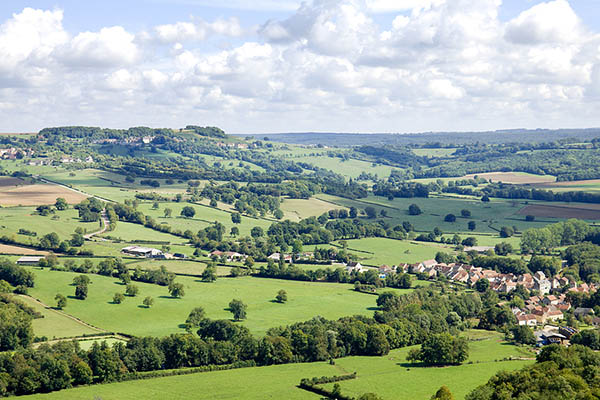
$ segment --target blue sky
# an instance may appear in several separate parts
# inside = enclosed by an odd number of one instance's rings
[[[101,2],[74,0],[0,1],[0,116],[4,125],[0,130],[36,130],[48,125],[89,124],[115,127],[143,125],[179,127],[189,123],[218,125],[231,132],[338,131],[385,132],[412,132],[436,130],[477,130],[521,127],[544,128],[600,126],[597,116],[600,97],[600,0],[333,0],[266,0],[221,2],[206,0],[105,0]]]

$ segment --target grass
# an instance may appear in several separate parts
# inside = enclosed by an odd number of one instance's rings
[[[111,346],[116,343],[124,343],[124,341],[119,339],[113,338],[104,338],[100,339],[80,340],[78,342],[81,349],[85,351],[89,350],[92,346],[94,343],[99,342],[97,343],[105,342],[110,346]]]
[[[154,400],[161,400],[167,398],[171,400],[204,399],[238,399],[253,400],[276,399],[303,400],[314,400],[318,396],[296,387],[302,378],[315,376],[332,375],[339,373],[337,368],[326,363],[320,362],[308,364],[293,364],[239,369],[224,371],[218,371],[186,375],[81,387],[47,394],[42,394],[22,397],[27,399],[62,400],[88,400],[98,398],[106,399],[135,400],[139,399]]]
[[[231,220],[231,213],[220,209],[202,205],[185,203],[167,202],[161,202],[158,209],[152,209],[153,202],[143,202],[137,208],[146,215],[153,217],[159,223],[165,223],[176,229],[183,231],[188,230],[197,232],[215,222],[219,222],[226,226],[226,235],[229,234],[231,227],[236,226],[240,231],[240,236],[249,236],[252,228],[256,226],[260,226],[266,231],[273,222],[265,219],[242,216],[241,224],[234,224]],[[190,206],[194,208],[197,214],[192,218],[186,218],[180,217],[181,209],[186,206]],[[164,218],[164,209],[169,207],[172,211],[172,217],[168,218]]]
[[[51,339],[56,338],[80,336],[86,334],[90,334],[99,333],[99,331],[79,323],[59,312],[55,310],[46,308],[42,306],[29,297],[25,296],[19,296],[19,299],[42,314],[45,318],[34,319],[32,323],[34,334],[39,337],[45,336]],[[49,304],[55,305],[55,300]]]
[[[173,235],[149,229],[142,225],[120,221],[119,221],[116,226],[115,230],[107,232],[101,236],[106,237],[117,238],[127,242],[138,241],[138,240],[175,243],[184,243],[188,240]]]
[[[184,322],[190,310],[198,306],[204,307],[210,319],[231,319],[231,313],[227,310],[228,304],[233,298],[239,298],[248,305],[248,319],[241,322],[257,335],[262,335],[269,328],[309,319],[317,315],[332,319],[353,314],[371,315],[376,305],[376,296],[358,293],[352,290],[353,286],[347,284],[299,282],[249,277],[231,278],[220,278],[214,283],[203,283],[192,277],[177,277],[177,281],[184,284],[186,295],[180,299],[171,298],[166,287],[151,284],[135,283],[141,290],[136,298],[126,298],[122,304],[112,304],[112,297],[117,292],[124,292],[124,286],[115,278],[90,274],[91,282],[87,300],[69,298],[66,312],[100,328],[137,335],[150,335],[161,336],[184,331],[178,326]],[[57,293],[72,296],[76,288],[71,285],[75,273],[44,270],[35,267],[36,285],[29,293],[47,304],[54,304],[54,297]],[[286,290],[289,300],[286,304],[279,304],[272,301],[280,288]],[[151,309],[141,307],[142,299],[151,295],[156,302]]]
[[[12,207],[8,208],[0,208],[0,234],[15,234],[20,243],[29,243],[31,238],[34,242],[38,239],[16,234],[21,228],[33,231],[38,233],[37,238],[52,232],[56,232],[62,240],[70,239],[76,228],[80,227],[90,232],[98,230],[98,222],[91,222],[87,223],[81,222],[78,217],[78,211],[71,208],[67,210],[57,212],[48,216],[41,216],[35,213],[35,207]]]
[[[195,275],[201,275],[206,268],[206,264],[193,261],[173,260],[145,260],[141,261],[136,261],[126,264],[130,268],[134,268],[139,267],[145,270],[159,269],[161,266],[165,266],[168,271],[178,274]],[[217,276],[227,276],[230,274],[231,268],[218,266],[217,271]]]
[[[417,231],[431,231],[437,226],[444,232],[468,232],[468,221],[475,221],[476,225],[475,233],[495,233],[503,226],[517,226],[518,230],[522,231],[528,228],[537,228],[542,227],[547,223],[543,221],[526,222],[524,216],[516,214],[525,204],[524,200],[515,201],[500,199],[493,199],[488,203],[481,202],[478,198],[470,197],[444,196],[424,198],[396,198],[391,201],[384,197],[374,196],[359,200],[351,200],[323,194],[319,194],[318,198],[333,202],[342,206],[354,206],[361,210],[368,206],[374,207],[378,213],[382,210],[386,210],[388,217],[382,219],[393,226],[406,221],[410,222]],[[415,203],[424,211],[421,215],[414,216],[407,213],[409,205]],[[444,217],[451,213],[457,216],[456,222],[450,223],[444,221]],[[462,209],[468,209],[471,213],[471,218],[464,218],[460,217]],[[529,201],[529,205],[535,202]]]
[[[347,246],[349,251],[357,255],[361,263],[369,265],[378,266],[383,264],[396,265],[403,263],[414,263],[434,258],[437,252],[441,251],[453,253],[452,248],[443,246],[438,244],[426,244],[405,240],[398,240],[383,238],[364,238],[362,239],[347,240]]]
[[[411,348],[397,349],[382,357],[349,357],[336,360],[336,366],[321,362],[305,364],[293,364],[220,371],[82,387],[43,395],[23,396],[27,399],[87,400],[93,398],[117,398],[125,400],[142,398],[151,400],[164,398],[175,399],[246,399],[251,400],[274,399],[309,400],[319,397],[296,387],[302,378],[338,375],[358,371],[358,379],[340,382],[344,394],[358,396],[366,392],[375,392],[384,399],[428,399],[442,385],[447,385],[457,399],[463,399],[468,392],[487,381],[492,375],[501,370],[512,370],[524,367],[534,361],[495,361],[509,356],[522,357],[533,357],[521,349],[503,342],[499,334],[492,332],[481,333],[472,331],[468,334],[488,338],[470,343],[470,360],[473,364],[441,368],[424,368],[405,365],[406,355]],[[324,385],[331,389],[333,384]]]
[[[311,198],[307,200],[303,199],[285,199],[281,204],[281,209],[284,213],[284,220],[289,219],[293,221],[297,221],[313,216],[318,216],[333,209],[339,209],[343,208],[331,203],[315,198]]]
[[[343,176],[351,178],[356,178],[363,172],[377,175],[381,178],[388,177],[393,169],[399,169],[390,166],[378,164],[374,164],[370,162],[354,159],[349,159],[345,161],[341,158],[335,157],[313,156],[307,156],[305,157],[294,158],[294,162],[305,162],[323,168],[328,169]]]
[[[342,393],[347,395],[358,396],[366,392],[375,392],[384,399],[429,399],[441,385],[447,385],[456,399],[464,399],[465,395],[478,386],[485,383],[493,375],[498,371],[519,369],[532,363],[532,360],[520,361],[500,361],[510,357],[516,358],[520,357],[531,358],[535,356],[522,348],[508,344],[502,340],[501,334],[494,332],[485,332],[485,340],[469,341],[469,360],[464,365],[439,368],[427,368],[406,363],[406,356],[412,347],[403,348],[391,351],[389,355],[382,357],[352,357],[336,360],[336,365],[348,372],[357,371],[358,379],[340,382]],[[331,389],[334,384],[329,384],[324,386]],[[481,336],[480,332],[474,331],[474,335]]]

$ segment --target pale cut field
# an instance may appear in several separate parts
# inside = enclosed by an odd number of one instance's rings
[[[48,252],[35,250],[23,247],[15,246],[10,245],[0,244],[0,254],[17,255],[37,255],[44,256],[48,254]]]
[[[469,174],[462,177],[461,179],[472,179],[476,176],[480,178],[490,179],[494,182],[499,182],[517,184],[531,184],[542,183],[555,182],[556,177],[549,175],[538,175],[520,172],[491,172],[489,173],[483,173]]]
[[[318,216],[333,209],[348,209],[348,208],[315,198],[307,199],[309,200],[301,199],[286,199],[281,204],[280,208],[284,213],[284,219],[289,219],[293,221],[296,221],[313,216]]]
[[[87,196],[57,185],[43,184],[34,184],[34,185],[3,187],[0,190],[0,205],[5,206],[31,206],[53,204],[57,198],[62,197],[70,204],[76,204],[87,198]]]

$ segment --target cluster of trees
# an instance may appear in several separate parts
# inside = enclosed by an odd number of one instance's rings
[[[14,352],[0,354],[0,386],[5,394],[26,394],[41,391],[50,391],[93,382],[107,382],[126,378],[128,373],[210,365],[222,365],[248,361],[260,365],[320,361],[351,355],[385,355],[391,349],[425,342],[431,336],[446,333],[456,333],[465,327],[464,321],[479,314],[481,303],[477,294],[442,294],[431,289],[421,289],[410,294],[387,300],[374,318],[361,316],[347,317],[334,321],[316,317],[308,321],[271,329],[261,338],[255,338],[248,329],[231,321],[205,319],[202,310],[190,313],[185,325],[197,334],[177,334],[162,338],[133,338],[126,344],[118,343],[112,346],[95,344],[89,351],[82,351],[75,342],[62,342],[53,346],[43,345],[36,349],[18,349]],[[233,300],[230,304],[235,320],[245,317],[245,305],[240,300]]]
[[[597,227],[593,227],[583,221],[575,219],[568,219],[570,220],[548,225],[542,228],[531,228],[524,231],[521,238],[521,248],[523,252],[532,253],[537,254],[547,252],[556,247],[573,245],[587,240],[591,241],[595,241],[600,231]]]
[[[515,398],[526,399],[596,399],[600,390],[600,356],[587,347],[575,344],[567,348],[563,346],[553,344],[542,348],[538,354],[534,365],[526,367],[518,371],[502,371],[497,373],[485,384],[477,388],[467,395],[466,400],[489,400]]]
[[[428,365],[457,365],[462,363],[468,359],[468,346],[467,339],[460,337],[454,337],[446,332],[429,336],[421,345],[420,349],[412,349],[407,356],[407,361],[414,362],[418,361]]]
[[[202,197],[232,205],[240,213],[252,216],[264,216],[266,213],[277,214],[279,220],[284,215],[279,208],[280,206],[280,190],[266,190],[264,185],[252,185],[242,186],[234,182],[230,182],[219,186],[206,185],[200,193]]]
[[[410,288],[412,284],[412,279],[410,275],[402,273],[392,274],[388,274],[385,279],[381,279],[377,270],[371,269],[364,272],[355,272],[349,273],[342,268],[321,268],[313,270],[305,269],[292,264],[286,264],[282,262],[276,263],[269,259],[266,267],[262,265],[257,272],[257,276],[270,278],[305,281],[318,281],[342,283],[358,283],[375,287]]]

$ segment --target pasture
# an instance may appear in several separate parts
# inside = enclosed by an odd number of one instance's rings
[[[456,148],[416,148],[411,150],[415,155],[419,156],[432,158],[445,157],[450,157],[456,150]]]
[[[565,219],[574,218],[585,220],[600,220],[600,205],[594,204],[572,204],[568,205],[564,204],[557,205],[543,204],[533,204],[522,208],[518,212],[519,215],[531,215],[537,217],[541,217]]]
[[[354,200],[341,198],[320,193],[317,197],[342,206],[353,206],[363,211],[367,206],[374,207],[379,215],[382,209],[387,213],[386,217],[380,219],[392,226],[400,224],[405,221],[409,221],[417,232],[429,232],[438,226],[444,233],[469,232],[468,223],[473,220],[476,224],[475,233],[487,233],[496,234],[502,226],[516,226],[519,231],[534,227],[539,228],[546,224],[542,221],[526,222],[524,216],[517,213],[523,206],[527,205],[525,201],[516,201],[501,199],[492,199],[489,203],[481,202],[479,198],[472,197],[442,196],[423,198],[396,198],[390,201],[386,198],[372,195],[364,199]],[[408,207],[413,203],[418,205],[423,212],[419,215],[408,215]],[[456,221],[452,223],[444,221],[445,216],[451,213],[457,216]],[[460,217],[463,208],[471,212],[471,217],[467,218]]]
[[[49,305],[54,305],[54,296],[58,293],[69,296],[66,312],[95,326],[110,331],[116,331],[136,335],[162,336],[183,331],[180,326],[185,320],[190,310],[198,306],[203,306],[209,319],[231,319],[231,313],[227,310],[229,302],[234,298],[242,299],[248,306],[248,319],[241,322],[257,335],[262,335],[269,328],[309,319],[317,315],[332,319],[353,314],[371,315],[376,306],[376,296],[355,292],[351,284],[317,283],[247,277],[231,278],[219,278],[215,283],[203,283],[197,278],[180,276],[175,279],[184,285],[186,294],[183,298],[171,298],[166,287],[136,282],[140,292],[137,297],[127,297],[122,304],[112,304],[112,297],[117,292],[123,293],[125,289],[118,279],[90,274],[91,282],[87,300],[79,300],[72,297],[75,291],[72,281],[75,273],[44,270],[35,267],[36,285],[30,291],[30,295]],[[273,299],[280,288],[286,290],[289,300],[284,304],[275,303]],[[140,304],[146,296],[154,297],[155,303],[149,310]]]
[[[328,169],[338,174],[351,178],[356,178],[363,172],[376,175],[381,178],[388,177],[393,169],[399,169],[390,166],[354,159],[352,158],[344,160],[343,158],[335,157],[313,156],[294,158],[294,162],[305,162],[317,166],[321,168]]]
[[[519,361],[500,361],[506,357],[534,357],[531,353],[502,341],[499,334],[492,332],[484,332],[486,339],[470,342],[470,364],[440,368],[427,368],[406,364],[406,355],[412,347],[394,350],[384,357],[349,357],[335,360],[335,365],[324,362],[270,366],[219,371],[81,387],[43,395],[24,396],[25,399],[87,400],[93,397],[108,399],[163,399],[167,392],[170,399],[236,399],[240,398],[252,400],[274,399],[311,400],[319,396],[296,387],[302,378],[340,375],[357,371],[358,379],[340,382],[343,394],[357,396],[367,392],[376,393],[385,400],[406,399],[429,399],[441,385],[447,385],[457,399],[463,399],[468,392],[487,381],[492,375],[501,370],[515,370],[531,364],[533,360]],[[327,388],[331,389],[334,384],[326,384]]]
[[[336,360],[336,367],[340,368],[349,373],[355,371],[359,374],[357,379],[340,382],[343,394],[357,396],[366,392],[375,392],[384,399],[429,399],[441,385],[447,385],[456,399],[464,399],[465,395],[478,386],[485,383],[493,375],[498,371],[520,369],[532,363],[534,355],[524,348],[511,345],[503,341],[501,334],[494,332],[485,332],[485,340],[469,341],[469,357],[468,362],[460,366],[438,367],[424,367],[407,363],[406,357],[410,349],[418,346],[402,348],[391,351],[387,356],[379,357],[350,357]],[[501,361],[509,357],[516,358],[529,358],[525,361]],[[328,384],[324,387],[332,390],[333,384]],[[476,336],[481,336],[479,332],[475,332]]]
[[[200,373],[185,375],[80,387],[47,394],[41,394],[21,397],[28,400],[79,400],[104,399],[135,400],[139,399],[154,400],[162,400],[166,397],[172,400],[180,400],[197,399],[201,400],[224,399],[262,400],[269,399],[312,400],[319,398],[315,394],[296,388],[302,378],[316,376],[328,376],[340,374],[340,369],[323,362],[318,363],[294,364],[248,368]]]
[[[34,334],[39,337],[45,336],[50,340],[55,338],[74,337],[89,334],[94,334],[102,331],[93,328],[75,320],[61,312],[50,308],[46,308],[29,296],[19,296],[19,299],[39,312],[45,317],[34,319],[32,323]],[[56,301],[46,305],[50,306],[56,306]]]
[[[437,252],[442,251],[450,253],[454,253],[451,247],[434,243],[425,243],[406,240],[397,240],[385,238],[364,238],[360,239],[347,240],[347,247],[348,251],[358,256],[361,264],[375,266],[379,266],[383,264],[392,265],[396,265],[404,263],[415,263],[434,258]]]
[[[47,216],[42,216],[37,214],[34,207],[11,207],[9,208],[0,208],[0,234],[14,235],[22,243],[29,243],[30,241],[37,241],[36,237],[32,237],[16,234],[21,228],[37,232],[37,238],[52,232],[56,232],[62,240],[70,239],[76,228],[80,227],[89,233],[98,230],[98,222],[81,222],[78,217],[78,211],[72,208],[65,210],[56,212]]]

